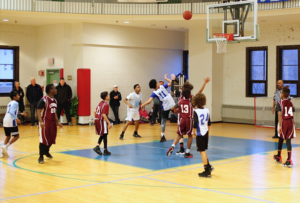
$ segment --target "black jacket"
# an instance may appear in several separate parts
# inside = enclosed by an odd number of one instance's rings
[[[55,95],[55,97],[57,100],[58,104],[62,104],[66,102],[70,102],[70,101],[72,97],[72,90],[70,86],[65,83],[62,87],[60,83],[56,88],[57,90],[57,95]]]
[[[26,94],[27,100],[31,103],[37,103],[43,96],[43,92],[41,86],[37,84],[34,86],[32,86],[31,84],[27,86]],[[36,89],[37,93],[37,97],[35,99],[33,93],[34,89]]]
[[[13,91],[17,91],[19,93],[20,97],[19,102],[18,100],[19,106],[19,111],[22,112],[25,110],[24,101],[24,99],[23,99],[25,95],[24,96],[24,91],[23,90],[20,86],[18,91],[15,86],[13,90]]]
[[[117,91],[116,93],[114,90],[110,92],[110,105],[113,106],[120,106],[120,101],[122,100],[121,93]],[[118,99],[114,99],[115,96],[118,96]]]

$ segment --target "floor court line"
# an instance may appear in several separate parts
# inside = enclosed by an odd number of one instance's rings
[[[195,167],[193,168],[185,169],[172,171],[160,173],[148,175],[134,177],[122,179],[110,181],[97,183],[85,185],[72,187],[68,188],[65,188],[56,190],[48,191],[37,193],[35,193],[24,195],[12,197],[9,197],[0,199],[0,201],[8,200],[13,199],[38,195],[52,193],[62,191],[75,189],[80,188],[93,186],[100,185],[108,183],[113,183],[128,180],[140,178],[146,178],[150,176],[152,176],[169,173],[184,171],[189,170],[195,169],[201,167]],[[235,161],[224,162],[215,164],[213,165],[218,165],[223,164],[240,161],[242,160],[233,160]],[[63,178],[68,178],[66,177],[60,177]],[[47,175],[46,173],[45,175]]]
[[[187,185],[176,183],[168,181],[161,180],[153,178],[145,177],[146,179],[153,180],[166,183],[172,184],[180,186],[192,188],[206,191],[217,193],[233,196],[245,198],[259,201],[271,203],[276,203],[274,202],[265,200],[251,197],[246,196],[242,195],[235,194],[219,191],[203,188]]]

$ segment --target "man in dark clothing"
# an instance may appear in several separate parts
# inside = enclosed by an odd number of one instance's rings
[[[62,109],[64,109],[67,119],[69,126],[72,126],[71,118],[70,114],[70,110],[72,94],[72,90],[70,86],[66,84],[64,78],[61,78],[60,81],[59,85],[56,87],[57,91],[57,93],[55,96],[55,97],[57,100],[57,116],[59,121]]]
[[[23,99],[25,95],[24,96],[24,92],[23,90],[20,86],[20,83],[17,81],[14,82],[14,87],[13,91],[17,91],[20,97],[21,98],[17,101],[19,104],[19,112],[23,113],[25,111],[24,100],[25,99]],[[26,125],[25,115],[24,117],[22,114],[21,119],[22,117],[21,121],[23,125]]]
[[[43,93],[42,89],[40,85],[36,84],[35,78],[31,78],[30,80],[31,84],[27,86],[26,94],[27,100],[28,100],[30,104],[31,118],[31,127],[34,127],[35,121],[35,113],[37,109],[37,104],[42,97],[43,97]],[[38,125],[38,118],[37,120],[37,127]]]
[[[114,124],[120,124],[119,113],[120,100],[122,100],[121,94],[122,93],[118,92],[118,87],[116,84],[114,87],[114,90],[110,92],[110,105],[114,114],[115,118],[115,120]]]

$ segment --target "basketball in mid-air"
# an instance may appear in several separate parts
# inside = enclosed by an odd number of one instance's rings
[[[190,20],[192,17],[192,13],[191,12],[187,10],[187,12],[186,10],[183,14],[183,18],[186,20]]]

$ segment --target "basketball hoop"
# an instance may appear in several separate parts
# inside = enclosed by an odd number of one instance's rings
[[[217,34],[213,34],[215,40],[217,45],[217,53],[222,54],[220,53],[225,53],[226,51],[227,41],[233,41],[233,34],[231,33],[227,34],[223,33],[215,33]]]

